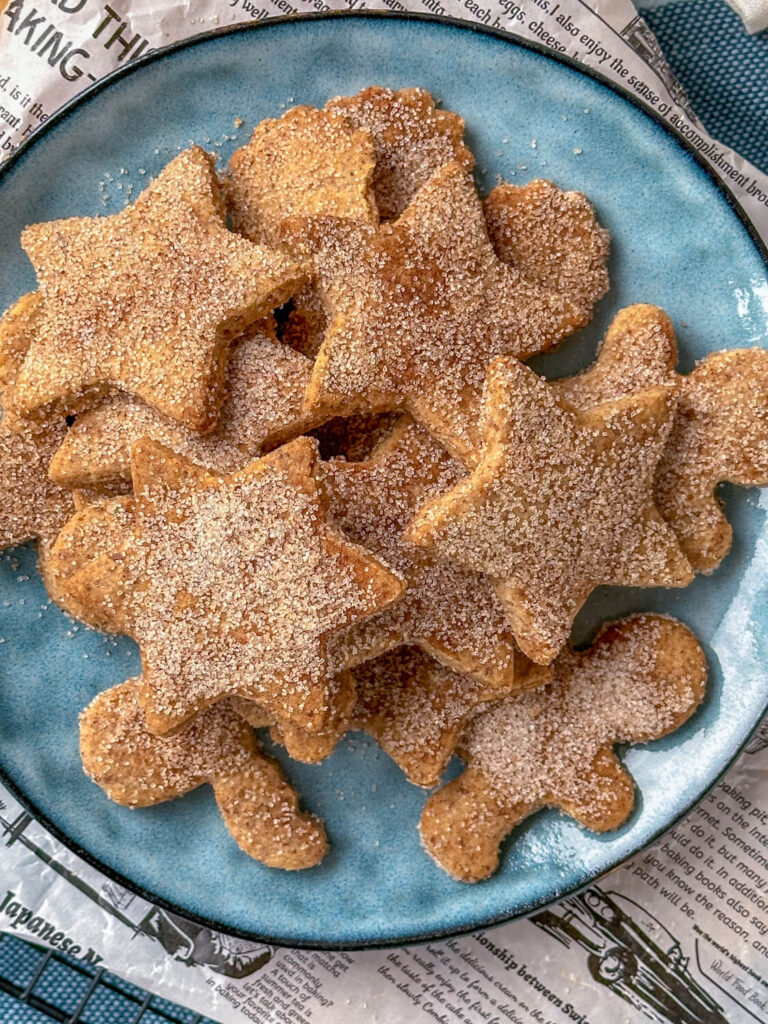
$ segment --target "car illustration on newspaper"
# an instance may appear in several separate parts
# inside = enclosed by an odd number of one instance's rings
[[[611,990],[657,1024],[729,1024],[722,1008],[696,980],[689,970],[689,959],[684,956],[680,944],[664,925],[631,899],[616,892],[591,887],[581,894],[533,916],[530,920],[569,949],[573,943],[587,951],[587,969],[594,979]]]

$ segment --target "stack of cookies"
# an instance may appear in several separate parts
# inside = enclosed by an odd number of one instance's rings
[[[458,880],[477,881],[496,869],[500,842],[524,817],[552,805],[595,831],[618,827],[631,812],[635,787],[614,753],[615,743],[644,742],[677,729],[702,701],[708,669],[700,646],[685,625],[648,613],[605,626],[588,651],[568,647],[572,620],[597,585],[682,587],[719,565],[732,539],[716,497],[717,483],[768,484],[768,352],[755,349],[710,354],[687,377],[677,373],[674,328],[661,308],[634,304],[615,316],[592,367],[572,378],[545,381],[524,364],[584,326],[607,289],[608,238],[587,198],[543,180],[498,187],[480,200],[460,116],[437,108],[426,91],[371,88],[318,109],[301,106],[260,124],[220,177],[211,156],[195,146],[175,157],[135,202],[116,215],[32,225],[21,236],[39,282],[0,321],[0,470],[5,488],[0,513],[0,547],[36,540],[45,584],[63,609],[94,628],[131,635],[140,647],[143,674],[99,695],[80,717],[84,770],[116,801],[133,807],[157,804],[209,782],[232,836],[248,854],[271,866],[297,870],[319,863],[328,848],[324,829],[258,744],[254,730],[265,727],[295,760],[320,762],[351,728],[370,732],[416,786],[436,787],[454,751],[467,763],[463,773],[427,798],[420,830],[427,853]]]

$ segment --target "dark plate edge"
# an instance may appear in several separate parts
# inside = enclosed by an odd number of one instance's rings
[[[123,67],[116,69],[70,99],[33,132],[0,167],[0,188],[6,175],[23,160],[34,145],[48,130],[64,122],[72,112],[118,80],[175,52],[202,44],[211,39],[284,23],[352,19],[413,21],[448,25],[515,44],[568,67],[596,81],[642,111],[702,169],[740,221],[768,270],[768,251],[751,220],[728,186],[681,133],[665,122],[655,110],[632,93],[597,71],[569,57],[513,33],[452,17],[406,12],[351,10],[293,15],[237,24],[205,32],[152,51]],[[551,899],[522,905],[515,913],[488,917],[465,928],[449,928],[398,938],[344,942],[323,942],[280,938],[226,926],[158,897],[100,861],[60,830],[19,788],[0,765],[0,780],[19,803],[65,847],[108,878],[150,903],[205,927],[239,938],[283,948],[314,950],[349,950],[386,949],[467,935],[525,917],[581,891],[612,872],[628,859],[645,850],[686,817],[722,779],[744,750],[768,708],[759,713],[742,742],[709,786],[695,797],[675,818],[667,822],[631,853],[617,860],[600,873],[556,892]]]

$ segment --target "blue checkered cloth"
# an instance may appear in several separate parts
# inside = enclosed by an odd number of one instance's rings
[[[738,15],[722,0],[680,0],[639,10],[656,36],[673,70],[688,94],[693,108],[713,137],[738,152],[763,171],[768,173],[768,30],[752,36],[747,34]]]
[[[696,111],[713,137],[741,154],[768,174],[768,30],[755,36],[747,35],[738,16],[721,0],[654,0],[654,6],[640,9],[659,42]],[[15,940],[0,941],[0,1021],[4,1024],[44,1024],[52,1019],[62,1020],[76,1012],[87,991],[90,980],[58,963],[49,965],[34,989],[41,1002],[36,1005],[56,1007],[60,1014],[54,1015],[28,1006],[2,991],[4,977],[24,988],[32,979],[43,954]],[[100,985],[87,1002],[86,1024],[126,1024],[137,1019],[143,993],[111,976],[109,987]],[[202,1020],[194,1014],[160,1000],[149,1001],[141,1024],[168,1024],[169,1020],[181,1024]]]

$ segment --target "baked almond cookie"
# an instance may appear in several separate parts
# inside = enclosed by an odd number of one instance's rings
[[[607,293],[609,285],[607,266],[611,236],[598,223],[593,206],[582,193],[561,190],[550,181],[537,179],[523,186],[502,184],[493,189],[483,204],[490,239],[499,258],[517,268],[530,281],[564,296],[581,312],[584,324],[590,320],[595,303]]]
[[[371,734],[405,773],[410,782],[423,787],[431,787],[437,784],[453,753],[464,726],[482,704],[499,698],[499,690],[465,674],[453,671],[415,647],[402,647],[351,670],[357,695],[354,713],[354,726]],[[519,667],[516,690],[542,685],[551,677],[551,669],[529,665],[530,672]]]
[[[333,98],[325,106],[325,110],[341,114],[351,124],[367,133],[372,140],[375,157],[373,190],[380,217],[386,220],[395,219],[404,211],[418,190],[437,169],[454,160],[470,172],[474,165],[474,157],[463,143],[464,120],[453,112],[436,109],[434,100],[426,90],[417,87],[397,91],[373,85],[353,96]]]
[[[574,617],[596,585],[682,587],[691,582],[693,573],[670,527],[664,522],[653,500],[653,479],[671,430],[676,400],[672,388],[649,389],[581,412],[559,399],[555,389],[514,359],[498,359],[489,370],[483,424],[486,449],[476,470],[451,490],[421,507],[405,537],[432,549],[437,556],[489,575],[506,609],[519,647],[532,661],[547,665],[566,642]]]
[[[227,198],[234,227],[255,242],[273,245],[281,241],[280,227],[285,220],[294,216],[332,216],[376,224],[378,218],[371,185],[374,167],[373,145],[367,132],[358,130],[346,117],[332,111],[299,106],[289,110],[278,119],[266,119],[257,125],[249,142],[234,153],[231,159]]]
[[[717,496],[716,487],[721,481],[747,487],[768,485],[768,354],[763,348],[737,349],[708,354],[687,377],[676,372],[677,348],[673,327],[667,315],[658,307],[640,304],[621,310],[609,328],[593,366],[580,375],[552,383],[562,398],[583,409],[658,384],[677,385],[679,397],[672,429],[656,474],[653,497],[660,512],[674,532],[693,569],[703,572],[713,572],[731,548],[732,532]]]
[[[516,685],[514,638],[503,604],[486,574],[438,559],[431,551],[405,540],[402,533],[421,505],[451,489],[466,473],[422,427],[405,416],[367,462],[353,463],[338,459],[322,464],[322,483],[327,492],[332,518],[350,539],[370,550],[405,581],[406,589],[402,599],[376,615],[337,634],[330,643],[338,666],[352,666],[405,644],[417,644],[448,667],[474,676],[500,694],[508,692]]]
[[[498,866],[500,843],[519,823],[542,807],[556,807],[585,827],[600,832],[616,828],[627,819],[634,805],[634,783],[612,750],[616,743],[643,743],[674,731],[691,716],[703,698],[707,675],[706,657],[692,633],[680,623],[658,615],[638,615],[604,628],[593,645],[586,651],[565,650],[555,662],[553,681],[542,688],[506,698],[472,719],[460,744],[460,753],[467,763],[466,771],[427,799],[420,826],[423,845],[440,866],[459,881],[474,882],[489,876]]]
[[[274,339],[271,325],[265,324],[250,331],[234,345],[228,366],[226,391],[217,425],[211,433],[202,435],[177,423],[154,408],[128,395],[114,396],[78,416],[50,464],[50,478],[69,488],[100,487],[130,481],[131,445],[145,437],[159,442],[196,463],[222,473],[234,472],[259,456],[264,446],[295,437],[316,424],[317,417],[301,412],[302,401],[311,371],[311,361]]]
[[[21,241],[36,270],[42,303],[34,337],[19,372],[7,411],[16,419],[45,418],[53,407],[59,412],[75,412],[98,396],[120,390],[140,398],[189,429],[209,431],[217,420],[230,341],[290,297],[303,283],[305,272],[283,253],[248,242],[227,229],[212,157],[196,146],[177,156],[134,203],[114,216],[73,218],[26,227]]]
[[[326,648],[330,634],[382,609],[401,595],[402,583],[362,548],[343,539],[327,518],[327,504],[316,483],[316,443],[303,437],[225,477],[201,468],[153,441],[144,441],[133,446],[134,522],[114,547],[66,579],[67,594],[123,618],[125,629],[139,643],[143,669],[141,699],[151,732],[164,735],[225,696],[239,696],[258,702],[269,714],[315,732],[327,724],[332,690]]]
[[[285,781],[277,764],[260,752],[251,728],[225,701],[207,709],[170,736],[157,737],[147,729],[140,700],[141,681],[133,678],[99,695],[80,716],[80,747],[84,770],[114,802],[130,807],[147,807],[173,799],[206,784],[210,784],[226,826],[244,853],[271,867],[296,870],[318,865],[329,847],[323,825],[316,817],[299,811],[296,791]]]
[[[480,444],[478,421],[486,369],[494,357],[507,353],[523,359],[548,349],[581,324],[583,316],[567,299],[524,278],[520,272],[498,260],[488,238],[483,212],[472,178],[457,161],[436,170],[398,220],[375,228],[339,218],[307,219],[287,225],[295,252],[313,260],[316,281],[330,318],[306,396],[306,407],[338,416],[403,407],[432,431],[454,456],[475,460]]]

